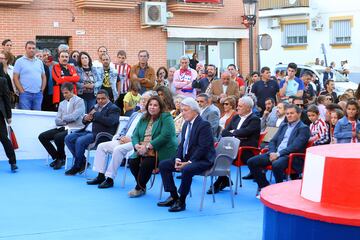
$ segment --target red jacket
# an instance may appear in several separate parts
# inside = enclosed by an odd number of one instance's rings
[[[52,70],[52,75],[53,79],[55,82],[53,88],[53,103],[55,104],[60,102],[61,86],[62,83],[69,82],[73,83],[74,87],[74,93],[77,94],[76,86],[76,82],[78,82],[80,78],[77,74],[75,67],[69,64],[66,65],[66,68],[69,70],[70,76],[63,76],[62,77],[60,64],[55,64]]]

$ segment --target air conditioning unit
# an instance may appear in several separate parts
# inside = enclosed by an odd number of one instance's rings
[[[166,25],[167,23],[167,13],[166,2],[143,2],[141,6],[141,25],[146,26],[157,26]]]
[[[318,18],[313,18],[311,22],[311,26],[313,30],[320,31],[323,29],[323,25],[320,19]]]
[[[269,28],[276,28],[280,27],[280,19],[278,18],[270,18],[269,21]]]

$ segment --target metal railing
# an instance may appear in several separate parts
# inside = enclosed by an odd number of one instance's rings
[[[287,0],[260,0],[259,5],[259,10],[263,10],[278,9],[285,8],[304,7],[309,7],[309,0],[295,0],[291,1]],[[291,2],[294,2],[292,5]]]

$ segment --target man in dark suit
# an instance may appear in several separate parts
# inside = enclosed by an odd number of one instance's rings
[[[237,109],[238,114],[233,117],[231,121],[228,125],[222,132],[221,137],[235,137],[240,139],[240,146],[245,146],[258,147],[258,143],[261,129],[260,119],[252,111],[253,106],[254,108],[254,103],[251,97],[245,96],[239,99]],[[225,188],[229,186],[229,181],[227,176],[220,176],[214,184],[214,193],[217,193]],[[252,157],[253,153],[250,151],[244,151],[241,156],[241,160],[246,164],[248,159]],[[212,195],[212,188],[210,188],[207,193]]]
[[[11,171],[15,172],[18,168],[16,164],[16,158],[14,150],[10,140],[9,140],[8,136],[7,127],[5,121],[9,124],[11,123],[11,119],[12,115],[11,108],[10,93],[5,76],[5,74],[3,71],[3,67],[1,63],[0,66],[0,140],[4,148],[7,158],[8,156],[10,167],[11,165]]]
[[[263,154],[250,158],[247,163],[252,174],[260,189],[270,184],[266,179],[263,169],[268,165],[272,165],[272,169],[276,182],[279,183],[283,181],[284,173],[285,169],[288,167],[289,155],[290,153],[301,152],[305,152],[307,143],[310,137],[310,132],[309,127],[300,120],[301,114],[301,109],[296,105],[292,104],[287,106],[286,113],[287,122],[283,122],[280,126],[278,131],[269,143],[269,151],[265,154]],[[299,174],[302,170],[303,164],[303,160],[299,159],[295,159],[292,166]]]
[[[198,103],[193,98],[186,98],[181,102],[182,113],[185,120],[186,121],[182,129],[182,139],[178,149],[176,158],[160,162],[159,167],[164,187],[165,192],[170,192],[170,197],[164,201],[158,203],[158,206],[163,207],[170,207],[169,212],[177,212],[185,210],[186,207],[185,200],[190,190],[193,176],[200,174],[207,170],[212,166],[215,155],[215,151],[213,138],[210,124],[199,116],[200,110]],[[182,175],[181,181],[181,185],[178,191],[175,185],[172,172],[181,171]],[[179,198],[178,192],[181,193]]]
[[[115,134],[119,123],[120,109],[114,104],[110,102],[108,92],[102,89],[98,91],[96,98],[98,102],[89,113],[84,116],[83,120],[84,128],[78,131],[74,132],[70,134],[65,137],[65,143],[75,159],[73,167],[69,170],[64,173],[67,175],[74,175],[83,172],[85,168],[86,159],[84,155],[85,151],[89,144],[94,142],[97,134],[101,132],[105,132],[109,133],[113,135]],[[109,139],[104,139],[105,142]]]

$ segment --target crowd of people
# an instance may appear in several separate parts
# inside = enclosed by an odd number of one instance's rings
[[[98,59],[93,61],[88,53],[83,51],[69,51],[68,45],[59,45],[57,63],[48,49],[38,50],[34,42],[30,41],[25,44],[25,55],[15,59],[11,52],[11,40],[5,40],[0,55],[0,137],[13,171],[17,170],[15,153],[7,136],[6,122],[11,124],[11,108],[31,110],[56,111],[55,127],[40,134],[38,138],[53,160],[50,165],[55,170],[61,169],[65,163],[66,156],[64,146],[68,147],[74,159],[74,165],[64,173],[70,176],[84,172],[90,164],[84,154],[87,148],[96,141],[97,146],[92,170],[98,173],[97,177],[88,181],[87,185],[96,185],[100,188],[113,187],[118,170],[130,152],[134,152],[129,158],[129,166],[137,185],[128,193],[129,197],[139,197],[145,194],[152,172],[160,171],[165,191],[170,193],[169,198],[157,205],[170,207],[168,211],[175,212],[185,210],[185,201],[190,189],[192,177],[210,168],[216,156],[214,144],[222,137],[240,138],[240,145],[258,148],[260,135],[265,133],[267,136],[261,146],[268,149],[266,153],[255,156],[254,151],[246,150],[241,152],[241,161],[249,166],[250,172],[244,179],[254,179],[260,190],[270,184],[265,176],[264,167],[271,165],[277,183],[282,182],[290,153],[304,152],[309,145],[344,143],[357,143],[360,139],[359,103],[360,97],[360,86],[355,92],[352,88],[337,97],[333,79],[327,79],[322,90],[311,72],[304,72],[300,78],[296,76],[297,68],[296,63],[289,63],[285,74],[271,75],[270,67],[262,67],[260,72],[252,72],[244,79],[239,73],[235,64],[231,64],[218,76],[217,67],[211,64],[205,66],[184,56],[179,59],[180,69],[161,67],[155,71],[149,64],[149,52],[141,49],[138,54],[138,63],[132,66],[126,63],[126,51],[118,51],[116,62],[112,62],[106,47],[98,47]],[[227,177],[219,177],[207,194],[215,194],[229,186],[231,182]],[[296,174],[292,174],[292,179],[300,178],[304,160],[296,159],[292,164]],[[181,172],[181,185],[178,191],[175,185],[172,172]],[[118,129],[120,116],[129,116],[125,129]],[[107,154],[111,154],[111,160],[107,165]]]

